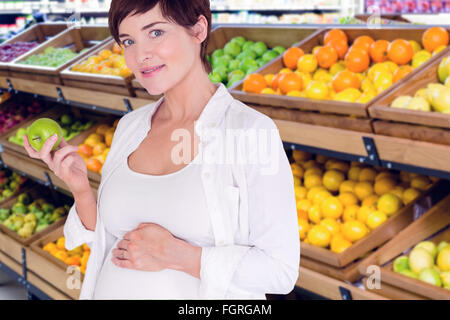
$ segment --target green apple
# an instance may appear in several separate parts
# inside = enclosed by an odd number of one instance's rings
[[[286,50],[284,47],[280,46],[275,46],[277,47],[272,48],[272,50],[278,52],[279,56],[280,55]]]
[[[418,275],[410,270],[402,270],[404,271],[400,271],[399,273],[406,276],[416,279],[418,279]]]
[[[450,271],[444,271],[446,272],[441,272],[440,275],[442,283],[444,287],[450,287]]]
[[[254,44],[254,42],[252,41],[246,41],[242,46],[242,51],[245,51],[251,48]]]
[[[221,79],[220,81],[226,80],[227,78],[227,71],[228,71],[227,67],[223,65],[219,65],[213,69],[213,73],[219,75]]]
[[[409,270],[409,258],[406,256],[401,256],[396,259],[395,260],[393,266],[394,271],[399,273],[405,270]]]
[[[441,250],[447,246],[450,245],[450,243],[449,243],[446,241],[442,241],[438,244],[437,249],[437,253],[440,253]]]
[[[242,80],[242,78],[246,75],[245,74],[242,70],[235,70],[231,72],[228,75],[228,80],[229,80],[234,77],[240,76]]]
[[[444,83],[446,79],[450,74],[450,57],[445,57],[447,58],[442,59],[438,67],[438,76],[441,83]]]
[[[268,62],[274,59],[279,56],[279,53],[273,50],[268,50],[263,54],[262,59],[263,61]]]
[[[429,251],[423,248],[414,248],[411,252],[409,256],[409,261],[410,269],[414,272],[418,274],[422,271],[422,270],[431,268],[434,264],[434,260],[432,256],[429,252]]]
[[[225,54],[227,54],[233,57],[235,57],[242,52],[241,47],[237,42],[230,42],[225,45],[224,50]]]
[[[259,66],[252,66],[247,70],[246,75],[249,75],[256,72],[259,68],[261,66],[257,65]]]
[[[241,61],[239,69],[240,69],[245,72],[246,72],[252,67],[259,67],[256,61],[250,58],[245,58],[245,59]]]
[[[252,50],[255,51],[258,57],[262,56],[268,49],[265,43],[261,41],[258,41],[252,46]]]
[[[71,125],[73,120],[71,116],[67,114],[65,114],[61,117],[61,121],[62,125],[68,126]]]
[[[255,59],[257,58],[257,54],[252,50],[251,49],[247,49],[240,53],[236,58],[237,59],[241,61],[242,61],[247,58]]]
[[[221,82],[222,79],[220,75],[213,72],[209,74],[210,81],[213,83],[217,83]]]
[[[239,46],[243,47],[241,46],[246,42],[245,38],[241,36],[238,36],[233,38],[229,41],[232,42],[236,42]]]
[[[211,60],[214,61],[214,59],[224,55],[224,50],[222,49],[218,49],[214,51],[211,56]]]
[[[239,67],[240,61],[236,59],[230,61],[228,67],[228,71],[233,71],[238,69]]]
[[[433,268],[428,268],[422,270],[419,275],[419,280],[423,281],[436,286],[441,287],[442,285],[442,283],[439,272],[438,272]]]
[[[232,77],[231,77],[227,84],[227,88],[231,87],[231,86],[240,81],[245,77],[241,75],[236,75]]]
[[[27,136],[31,146],[37,151],[41,150],[46,140],[55,134],[59,137],[53,147],[53,151],[57,149],[61,141],[63,133],[61,128],[57,122],[51,119],[47,118],[40,118],[32,123],[28,130]]]
[[[437,249],[435,244],[433,242],[429,241],[423,241],[419,243],[414,247],[414,249],[419,248],[423,248],[429,252],[432,256],[434,260],[435,258],[437,253]]]

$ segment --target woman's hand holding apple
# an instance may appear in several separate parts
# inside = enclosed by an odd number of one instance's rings
[[[77,153],[78,147],[70,145],[63,139],[62,139],[58,150],[52,152],[52,149],[59,137],[55,134],[46,140],[39,152],[32,148],[29,142],[27,135],[24,135],[24,146],[30,157],[44,161],[57,177],[64,181],[74,195],[90,192],[90,187],[87,175],[87,168],[85,162],[81,156]]]

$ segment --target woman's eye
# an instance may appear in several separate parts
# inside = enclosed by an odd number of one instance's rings
[[[163,33],[163,31],[159,30],[154,30],[149,34],[154,38],[161,36]]]
[[[127,47],[133,43],[133,41],[129,39],[125,40],[124,39],[123,44],[126,48]]]

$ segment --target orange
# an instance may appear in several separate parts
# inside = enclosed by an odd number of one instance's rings
[[[367,235],[369,231],[365,225],[362,222],[354,220],[352,220],[344,223],[341,229],[343,234],[346,239],[352,242],[355,242],[361,239]]]
[[[337,253],[340,253],[344,251],[352,245],[352,244],[349,240],[345,239],[343,235],[341,234],[337,234],[333,236],[330,242],[330,250]]]
[[[413,57],[414,53],[414,51],[413,47],[410,42],[407,41],[403,39],[396,39],[389,44],[388,51],[388,55],[389,59],[399,65],[403,65],[409,63]]]
[[[394,189],[396,185],[396,181],[394,179],[390,178],[386,177],[388,178],[382,178],[375,182],[374,189],[375,193],[380,196],[381,196],[384,194],[389,192]]]
[[[68,257],[67,253],[65,251],[61,250],[59,251],[57,251],[54,255],[54,257],[64,262],[65,262],[65,261]]]
[[[409,65],[403,65],[396,70],[393,75],[393,83],[395,83],[402,79],[403,78],[408,74],[413,71],[413,68]]]
[[[299,234],[300,240],[304,240],[305,239],[310,228],[310,226],[307,220],[303,219],[299,219],[298,222]]]
[[[344,206],[344,207],[348,207],[353,205],[357,205],[358,203],[358,199],[354,193],[348,192],[344,192],[339,194],[338,198],[340,201]]]
[[[304,184],[307,189],[311,189],[313,187],[318,186],[322,186],[322,179],[320,176],[316,175],[310,175],[304,179]]]
[[[317,64],[318,66],[317,60],[315,56],[311,54],[308,54],[301,56],[297,64],[297,70],[301,72],[307,72],[311,73],[315,71],[317,68]]]
[[[328,170],[324,175],[322,179],[323,184],[327,190],[334,192],[338,191],[340,186],[345,180],[345,176],[341,171],[335,170]]]
[[[410,186],[413,188],[423,191],[427,190],[429,186],[430,186],[432,182],[431,181],[428,177],[422,176],[415,176],[417,177],[413,177],[411,180]]]
[[[375,181],[375,180],[377,173],[373,168],[364,168],[360,171],[359,180],[361,182],[366,181],[371,182]]]
[[[110,126],[105,124],[102,124],[98,126],[96,130],[96,133],[100,135],[104,135],[107,131],[107,130],[111,128]]]
[[[348,44],[348,38],[346,34],[342,30],[338,29],[333,29],[329,31],[324,35],[324,44],[326,45],[331,41],[334,39],[342,39],[346,41]]]
[[[55,249],[57,249],[56,244],[52,242],[47,243],[45,246],[44,244],[43,250],[49,252],[50,252]]]
[[[308,239],[310,244],[320,247],[326,248],[329,244],[331,239],[331,234],[326,227],[320,225],[316,225],[311,228],[308,233],[307,238]]]
[[[116,54],[121,54],[122,49],[119,44],[115,43],[113,47],[112,52]]]
[[[357,214],[357,213],[360,208],[358,205],[351,205],[347,207],[344,210],[342,217],[342,219],[344,222],[352,220],[356,220]]]
[[[307,197],[308,190],[303,186],[299,185],[295,185],[294,187],[296,200],[306,199]]]
[[[370,36],[364,35],[361,36],[357,37],[354,41],[352,45],[352,47],[357,48],[361,48],[369,52],[371,45],[375,42]]]
[[[417,198],[420,194],[420,191],[416,190],[418,189],[411,188],[407,188],[403,193],[403,202],[405,205],[411,202]]]
[[[299,164],[295,163],[292,163],[290,164],[293,175],[301,178],[302,176],[303,178],[304,170]]]
[[[306,170],[316,167],[317,167],[317,165],[315,161],[313,160],[309,160],[302,163],[303,168]]]
[[[101,51],[98,54],[98,55],[102,60],[106,60],[107,59],[111,56],[112,52],[110,50],[106,49]]]
[[[69,265],[73,265],[80,266],[81,264],[81,260],[80,256],[72,256],[65,259],[65,263]]]
[[[90,146],[86,144],[82,144],[78,146],[78,153],[84,158],[88,158],[92,156],[93,154],[93,148]]]
[[[359,176],[362,169],[363,168],[356,166],[354,166],[350,168],[348,172],[348,179],[352,181],[359,181]]]
[[[304,151],[298,150],[293,150],[292,152],[292,156],[295,161],[296,162],[298,163],[302,161],[306,161],[311,159],[312,158],[312,154]]]
[[[346,54],[344,62],[348,70],[359,73],[364,71],[367,70],[370,64],[370,59],[368,55],[365,51],[358,49],[352,49]]]
[[[337,54],[339,59],[343,59],[348,50],[348,44],[346,40],[342,38],[336,38],[331,40],[325,45],[334,48]]]
[[[326,218],[322,220],[319,225],[323,226],[328,229],[329,232],[333,235],[338,234],[340,231],[340,223],[338,222],[334,219],[328,218]]]
[[[277,90],[279,85],[279,81],[287,74],[285,73],[278,73],[272,80],[271,86],[273,90]]]
[[[65,237],[63,236],[64,237],[60,237],[56,242],[56,247],[61,250],[65,250]]]
[[[335,91],[336,92],[340,92],[348,88],[353,88],[358,89],[360,85],[360,82],[358,76],[354,73],[348,70],[343,70],[338,73],[334,76],[332,81],[332,85]]]
[[[96,156],[101,155],[106,148],[107,147],[105,143],[99,143],[95,145],[93,149],[93,155]]]
[[[301,49],[297,47],[293,47],[286,50],[283,55],[283,62],[286,67],[291,69],[293,70],[296,68],[299,58],[304,55],[304,51]]]
[[[354,188],[356,184],[356,182],[351,180],[346,180],[340,185],[339,190],[340,193],[347,192],[355,193],[354,192]]]
[[[90,158],[92,159],[88,159],[86,165],[87,165],[87,169],[98,173],[102,167],[102,163],[97,159],[96,159]]]
[[[82,245],[83,250],[86,251],[90,251],[90,248],[89,247],[86,243]]]
[[[359,182],[355,185],[354,192],[360,201],[362,201],[369,196],[373,194],[374,191],[371,183],[366,181],[362,181],[364,182]]]
[[[245,92],[256,93],[260,93],[263,89],[267,87],[267,83],[264,77],[260,74],[249,74],[245,79],[243,85],[243,89]]]
[[[449,36],[447,30],[441,27],[433,27],[428,29],[423,33],[422,38],[422,44],[425,49],[430,52],[432,52],[436,49],[441,46],[447,46],[449,43]]]
[[[362,201],[361,205],[364,206],[368,207],[375,206],[379,198],[379,196],[375,194],[373,194],[367,197]]]
[[[320,208],[323,215],[326,218],[338,219],[342,214],[344,210],[344,208],[342,204],[337,197],[329,197],[323,201]]]
[[[322,214],[320,209],[320,205],[313,205],[308,212],[308,216],[309,220],[310,221],[316,224],[319,224],[322,219]]]
[[[302,199],[298,201],[297,202],[296,206],[297,208],[297,212],[298,218],[301,218],[308,219],[308,212],[310,208],[311,208],[313,204],[310,200],[306,199]]]
[[[370,56],[373,61],[378,63],[379,62],[383,62],[387,60],[388,60],[388,51],[389,41],[385,40],[378,40],[371,44],[369,51]]]
[[[289,73],[284,76],[279,82],[279,87],[284,94],[288,94],[287,93],[295,90],[300,91],[302,88],[302,77],[296,73]]]
[[[111,146],[113,139],[114,135],[114,131],[110,130],[112,131],[108,131],[105,135],[105,142],[107,146],[107,147],[111,147]]]
[[[328,69],[329,68],[335,63],[336,63],[338,59],[338,55],[336,51],[333,47],[329,46],[325,46],[320,48],[316,51],[315,56],[317,60],[318,65],[322,68]]]

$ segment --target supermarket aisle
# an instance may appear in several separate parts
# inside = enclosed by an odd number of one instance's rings
[[[16,282],[0,271],[0,300],[27,300],[27,294],[25,289]]]

